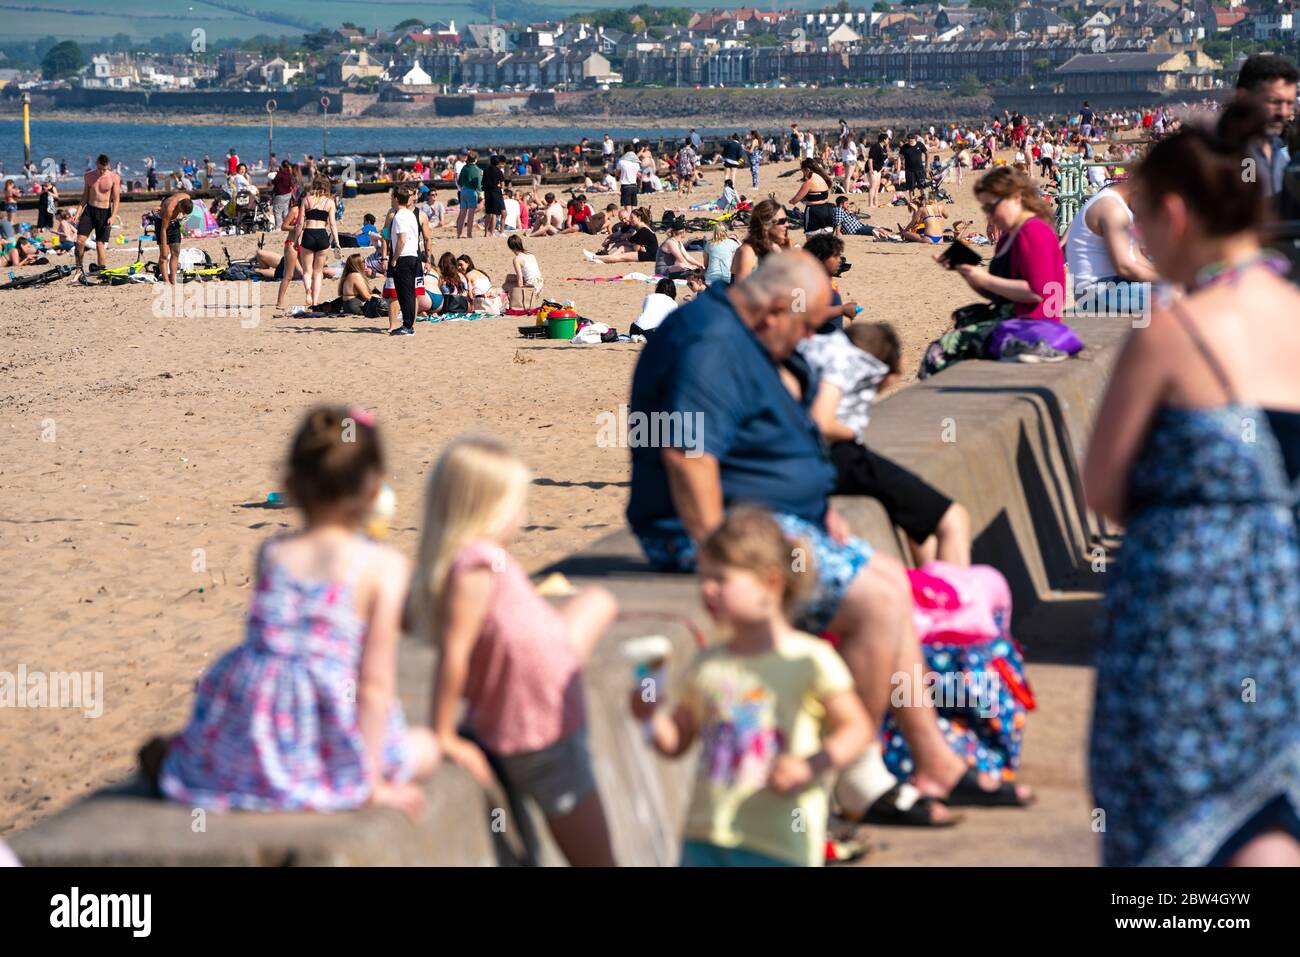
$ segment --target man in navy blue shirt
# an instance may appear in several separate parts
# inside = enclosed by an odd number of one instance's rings
[[[806,252],[770,254],[746,279],[727,288],[718,283],[665,319],[645,346],[634,374],[629,414],[632,478],[627,518],[651,563],[663,570],[694,571],[697,546],[720,524],[726,507],[743,502],[769,507],[789,537],[807,546],[818,582],[795,624],[815,634],[828,628],[841,638],[840,649],[869,714],[878,722],[889,708],[894,675],[924,672],[920,647],[911,623],[911,588],[901,564],[849,535],[845,522],[828,506],[836,475],[818,431],[807,412],[816,392],[816,379],[794,349],[824,321],[832,298],[829,280],[821,264]],[[877,816],[910,823],[942,823],[948,815],[937,799],[974,804],[1004,793],[995,779],[980,779],[945,743],[934,709],[918,693],[920,705],[893,709],[915,757],[914,786],[880,787],[870,759],[844,773],[835,796],[851,814],[874,810]]]

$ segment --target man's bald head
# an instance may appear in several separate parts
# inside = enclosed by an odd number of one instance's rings
[[[775,361],[783,361],[790,356],[798,342],[813,334],[823,321],[830,305],[831,291],[829,278],[818,260],[802,250],[776,252],[765,258],[756,269],[728,292],[742,318],[760,340]]]

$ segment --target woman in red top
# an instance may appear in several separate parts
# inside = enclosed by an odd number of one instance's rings
[[[975,187],[975,196],[988,220],[989,230],[1001,236],[989,266],[958,265],[953,267],[976,293],[996,303],[1012,303],[1014,318],[1060,321],[1065,295],[1065,265],[1050,208],[1028,176],[1010,167],[999,167],[981,177]]]
[[[593,212],[592,208],[588,203],[585,195],[579,194],[570,200],[567,209],[567,224],[561,233],[589,233],[590,229],[587,224]]]

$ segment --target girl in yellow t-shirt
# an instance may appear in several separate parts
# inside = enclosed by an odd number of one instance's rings
[[[727,639],[700,652],[687,671],[682,699],[670,716],[658,708],[659,696],[651,678],[632,691],[632,713],[650,724],[654,747],[668,758],[683,754],[697,738],[701,741],[700,761],[684,835],[682,866],[817,866],[823,863],[828,810],[827,772],[847,766],[865,752],[871,736],[866,715],[846,666],[829,644],[790,626],[787,615],[814,576],[805,548],[789,541],[770,514],[756,507],[735,508],[699,550],[702,601],[711,617],[727,630]]]

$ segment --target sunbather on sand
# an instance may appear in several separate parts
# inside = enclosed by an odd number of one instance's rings
[[[262,249],[257,251],[254,258],[256,270],[260,277],[267,280],[278,281],[283,277],[282,266],[283,254],[275,250]],[[329,264],[324,267],[324,278],[339,279],[343,273],[343,266]],[[302,275],[300,266],[294,265],[294,280],[300,280]]]
[[[33,263],[38,257],[39,249],[25,237],[20,237],[12,242],[4,244],[0,251],[0,265],[7,266],[20,266]]]

